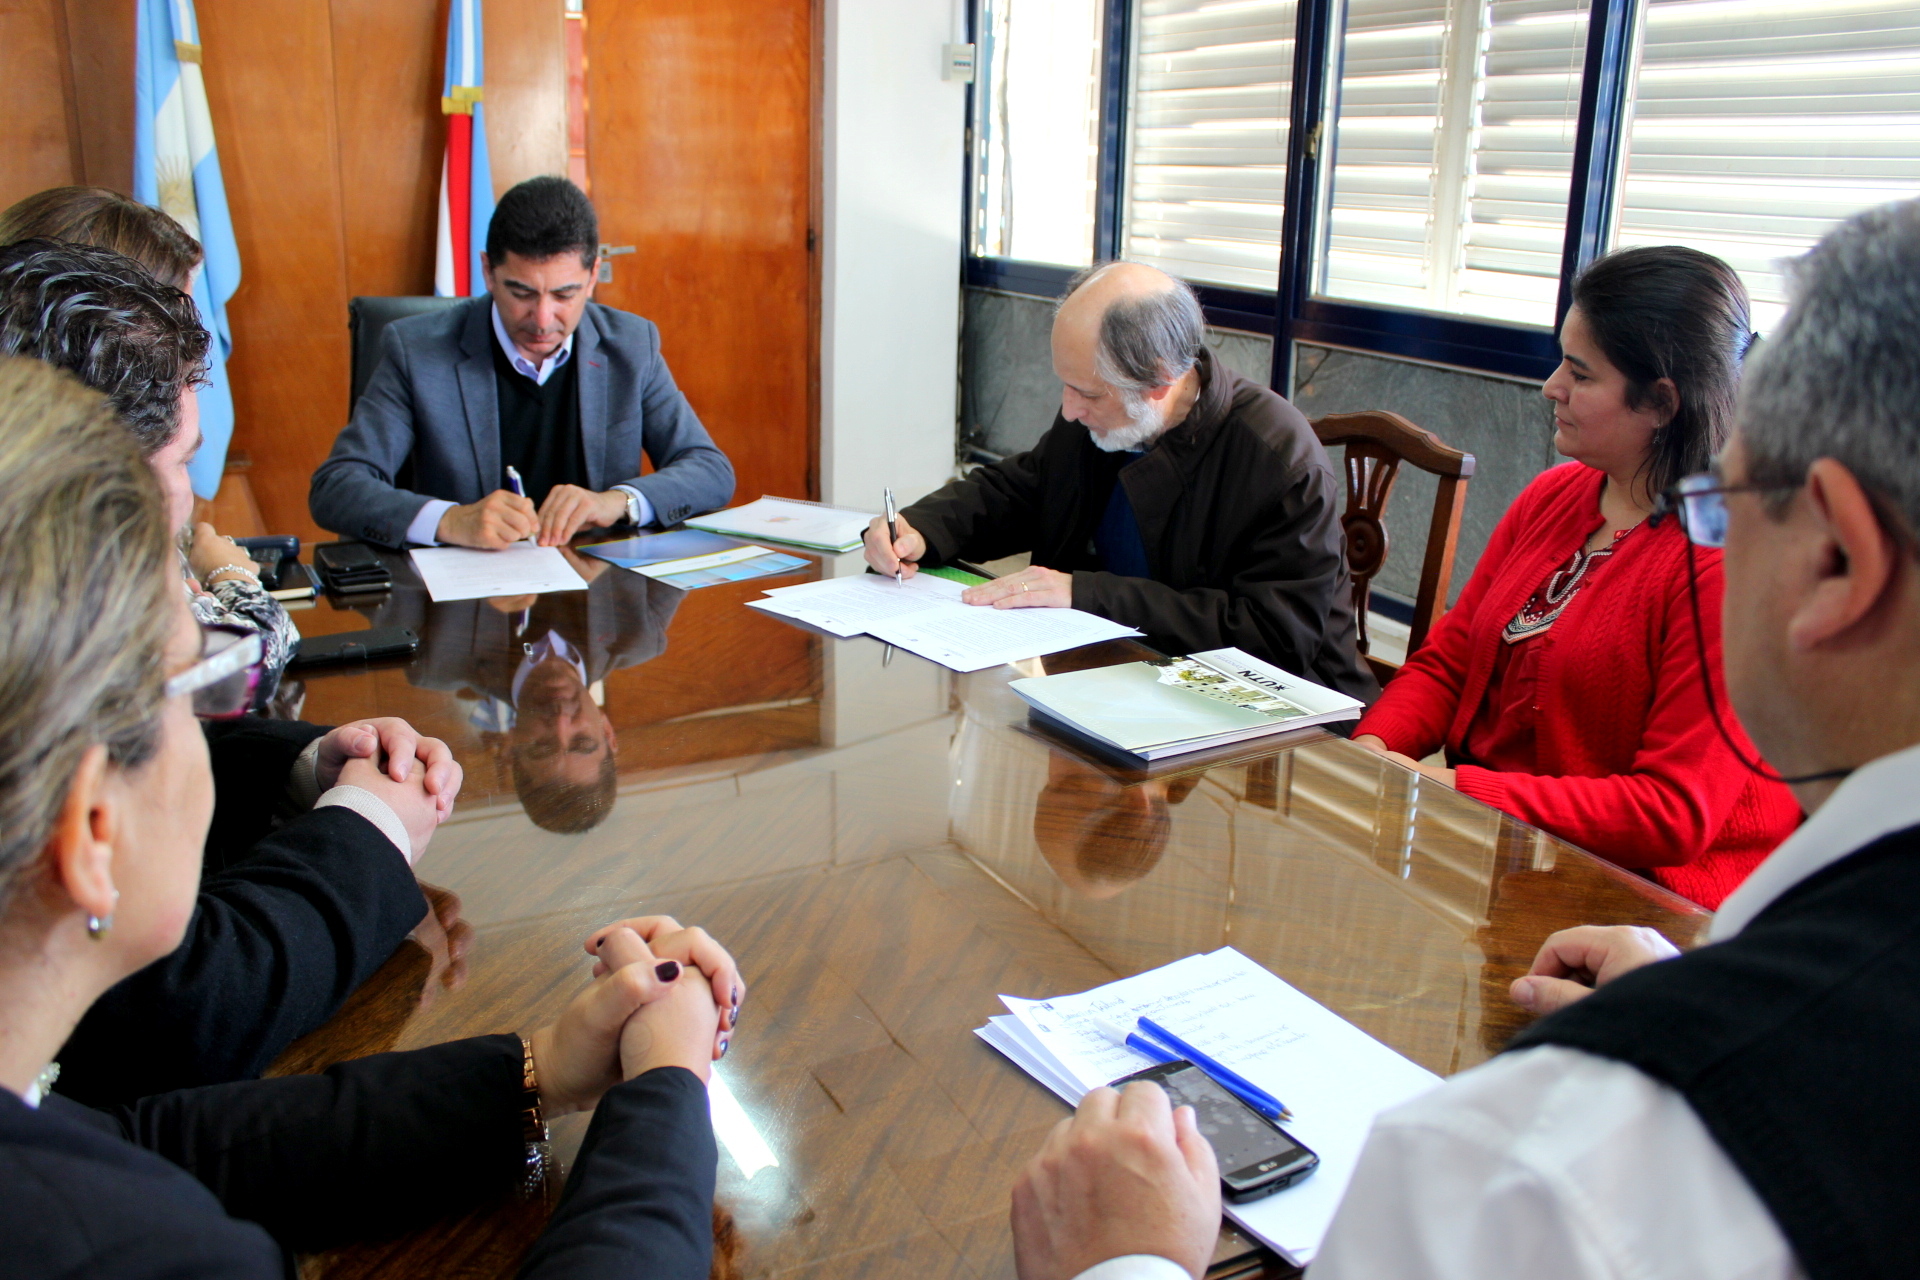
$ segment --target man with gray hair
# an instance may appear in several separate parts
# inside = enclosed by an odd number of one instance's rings
[[[1512,994],[1543,1018],[1494,1060],[1379,1118],[1310,1274],[1313,1280],[1358,1278],[1832,1280],[1912,1275],[1920,1246],[1920,1102],[1912,1085],[1920,1042],[1920,454],[1920,200],[1873,209],[1834,230],[1797,266],[1792,309],[1746,375],[1738,428],[1714,472],[1684,479],[1666,499],[1695,545],[1724,548],[1724,681],[1741,724],[1766,758],[1747,767],[1781,774],[1810,816],[1720,907],[1705,945],[1684,957],[1651,929],[1586,927],[1554,934]],[[1137,1084],[1123,1097],[1097,1089],[1053,1137],[1015,1189],[1013,1223],[1022,1280],[1178,1280],[1205,1267],[1216,1228],[1217,1179],[1189,1120]]]
[[[1232,645],[1318,682],[1370,702],[1378,687],[1358,657],[1337,477],[1306,419],[1278,394],[1219,365],[1205,345],[1201,307],[1189,286],[1151,267],[1123,262],[1092,268],[1076,279],[1057,311],[1052,334],[1053,366],[1063,385],[1061,413],[1033,449],[984,467],[904,509],[892,544],[882,520],[867,530],[866,558],[879,572],[913,574],[920,565],[1031,553],[1031,567],[967,591],[967,603],[997,607],[1075,607],[1136,627],[1155,645],[1175,655]]]

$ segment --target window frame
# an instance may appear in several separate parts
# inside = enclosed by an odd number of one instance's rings
[[[1560,360],[1555,330],[1500,321],[1312,296],[1313,264],[1320,249],[1325,139],[1337,114],[1338,76],[1329,56],[1345,0],[1297,0],[1296,35],[1279,272],[1273,292],[1194,283],[1210,324],[1274,338],[1271,384],[1289,394],[1294,345],[1305,342],[1531,380],[1545,380]],[[1609,244],[1624,172],[1632,93],[1632,57],[1644,0],[1590,0],[1555,325],[1569,306],[1572,279]],[[1134,0],[1104,0],[1100,134],[1093,257],[1097,262],[1120,256],[1123,239],[1125,159]],[[975,85],[967,89],[967,139],[962,282],[968,286],[1042,298],[1061,297],[1074,268],[974,254],[972,234]],[[969,38],[977,33],[982,0],[968,5]]]

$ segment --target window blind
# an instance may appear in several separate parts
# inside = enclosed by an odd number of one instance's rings
[[[1320,291],[1330,297],[1541,324],[1552,323],[1566,212],[1587,18],[1586,5],[1566,0],[1349,0],[1339,60],[1340,77]]]
[[[1776,324],[1785,302],[1780,260],[1801,253],[1834,223],[1866,207],[1920,193],[1920,5],[1902,0],[1651,0],[1645,16],[1625,179],[1615,241],[1622,245],[1681,243],[1721,256],[1739,271],[1753,296],[1756,328]]]
[[[1124,214],[1126,255],[1192,281],[1269,291],[1277,287],[1295,26],[1295,0],[1140,0],[1135,12]]]

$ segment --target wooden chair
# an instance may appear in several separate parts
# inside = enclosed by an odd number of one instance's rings
[[[1398,665],[1371,655],[1367,621],[1372,580],[1386,561],[1390,543],[1382,518],[1403,461],[1439,477],[1407,647],[1410,656],[1446,611],[1460,522],[1469,481],[1475,470],[1475,456],[1444,444],[1438,437],[1392,412],[1372,411],[1325,416],[1311,423],[1324,446],[1345,448],[1346,505],[1343,520],[1358,632],[1358,648],[1383,684],[1399,671]]]

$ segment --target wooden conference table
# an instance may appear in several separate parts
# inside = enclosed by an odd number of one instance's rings
[[[428,924],[332,1022],[290,1049],[276,1070],[313,1070],[345,1057],[539,1025],[588,978],[582,939],[597,924],[659,912],[708,928],[738,956],[750,985],[739,1034],[718,1073],[739,1108],[720,1108],[720,1200],[739,1242],[742,1276],[1011,1277],[1006,1207],[1012,1178],[1067,1109],[973,1035],[1006,993],[1037,997],[1078,990],[1229,943],[1414,1060],[1445,1076],[1488,1059],[1525,1020],[1505,992],[1549,932],[1576,923],[1647,923],[1685,947],[1702,935],[1709,915],[1639,878],[1316,729],[1226,760],[1193,760],[1142,778],[1053,742],[1033,729],[1010,679],[1141,656],[1125,642],[962,676],[866,638],[835,640],[743,606],[766,586],[861,571],[849,555],[786,577],[679,592],[610,568],[585,593],[431,605],[402,557],[393,594],[346,609],[326,599],[294,616],[308,635],[399,622],[423,640],[411,663],[317,670],[281,693],[285,712],[323,723],[394,714],[451,743],[467,772],[462,799],[417,870],[459,896],[464,960],[452,964],[445,934]],[[401,1240],[305,1259],[306,1276],[506,1276],[539,1227],[547,1206],[508,1200]],[[1292,1274],[1274,1256],[1227,1230],[1216,1255],[1216,1276]],[[566,639],[584,670],[518,682],[525,646],[554,632]],[[585,1116],[556,1124],[556,1153],[577,1148]]]

